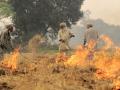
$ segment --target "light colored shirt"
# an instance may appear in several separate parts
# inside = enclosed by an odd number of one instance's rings
[[[59,39],[65,40],[65,41],[70,39],[71,37],[71,32],[67,29],[60,29],[58,33],[58,39],[61,40]]]
[[[89,43],[91,40],[98,41],[99,35],[97,31],[92,28],[88,29],[85,33],[84,38],[86,41],[86,43]]]

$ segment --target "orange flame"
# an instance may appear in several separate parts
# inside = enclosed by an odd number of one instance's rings
[[[13,71],[17,69],[18,59],[20,53],[19,52],[19,48],[18,48],[13,51],[15,52],[11,52],[13,53],[8,56],[4,57],[4,60],[2,62],[2,67],[7,68]]]
[[[107,36],[106,35],[102,35],[99,37],[103,40],[105,40],[103,41],[107,44],[103,47],[103,49],[107,49],[112,47],[114,44],[111,39]]]
[[[67,62],[64,63],[67,65],[73,66],[84,65],[82,66],[86,65],[86,64],[85,60],[88,53],[88,50],[82,46],[80,46],[77,50],[74,55],[71,56]]]
[[[118,75],[119,74],[120,76],[119,70],[120,72],[120,49],[119,47],[115,47],[113,42],[112,41],[108,36],[104,35],[103,36],[102,34],[101,39],[107,44],[98,51],[93,50],[93,46],[95,46],[95,44],[92,40],[88,45],[88,48],[85,48],[81,45],[77,50],[74,55],[73,55],[69,58],[67,62],[65,62],[65,65],[74,66],[86,66],[88,65],[87,62],[89,61],[89,66],[91,62],[92,64],[96,69],[97,67],[97,70],[95,74],[95,76],[99,79],[110,79],[114,80]],[[120,81],[115,80],[117,81],[113,83],[115,84],[113,85],[117,85],[115,86],[120,89]]]
[[[113,82],[115,86],[114,90],[119,90],[120,88],[120,80],[118,78],[117,80],[113,80],[115,81]]]

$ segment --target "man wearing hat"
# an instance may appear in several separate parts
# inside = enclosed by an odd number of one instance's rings
[[[84,35],[84,46],[87,46],[88,48],[95,49],[97,48],[97,44],[99,37],[99,35],[97,31],[93,29],[93,25],[91,24],[87,24],[87,29]]]
[[[11,38],[11,33],[12,33],[14,28],[13,27],[12,25],[6,25],[6,30],[1,33],[0,38],[0,48],[2,51],[3,52],[11,52],[9,51],[13,50],[13,44]]]
[[[59,51],[61,52],[65,52],[69,50],[70,49],[69,42],[72,37],[74,37],[74,36],[67,27],[65,23],[61,23],[60,25],[60,29],[58,33],[59,45]]]
[[[53,46],[55,43],[56,35],[55,37],[54,30],[50,27],[48,27],[46,35],[48,45]]]

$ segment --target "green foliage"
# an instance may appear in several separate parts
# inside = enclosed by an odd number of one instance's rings
[[[18,28],[24,32],[25,39],[29,39],[31,37],[35,34],[37,33],[41,33],[45,34],[48,26],[51,26],[54,30],[56,34],[58,32],[59,24],[62,22],[66,22],[69,27],[73,24],[74,24],[81,18],[83,14],[80,10],[82,4],[84,0],[11,0],[12,5],[14,8],[14,10],[16,13],[14,20],[17,28]],[[27,34],[29,33],[30,35]]]
[[[47,46],[43,46],[39,48],[38,51],[39,52],[42,54],[43,52],[43,54],[47,53],[52,54],[58,53],[59,51],[57,46],[53,46],[49,47]]]
[[[6,17],[11,16],[14,14],[12,10],[12,8],[10,4],[6,2],[0,2],[0,16]]]

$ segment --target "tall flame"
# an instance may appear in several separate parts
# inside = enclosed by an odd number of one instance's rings
[[[13,71],[17,69],[18,62],[18,58],[20,53],[19,52],[19,48],[18,48],[13,51],[15,52],[12,52],[12,54],[5,56],[2,62],[2,67],[7,68]]]
[[[65,65],[74,66],[86,66],[91,63],[92,63],[92,64],[96,69],[97,67],[97,70],[95,74],[95,76],[99,79],[110,79],[114,80],[114,86],[115,84],[117,89],[119,87],[120,90],[120,80],[116,79],[120,75],[119,70],[120,72],[120,48],[115,46],[114,45],[114,44],[111,39],[107,36],[106,35],[102,35],[101,38],[106,44],[106,45],[99,50],[97,51],[90,49],[93,45],[94,47],[94,44],[90,44],[94,42],[91,42],[87,45],[89,46],[88,48],[84,48],[82,45],[78,48],[74,55],[73,55],[69,58],[67,62],[65,62]],[[88,62],[90,63],[87,63]]]

